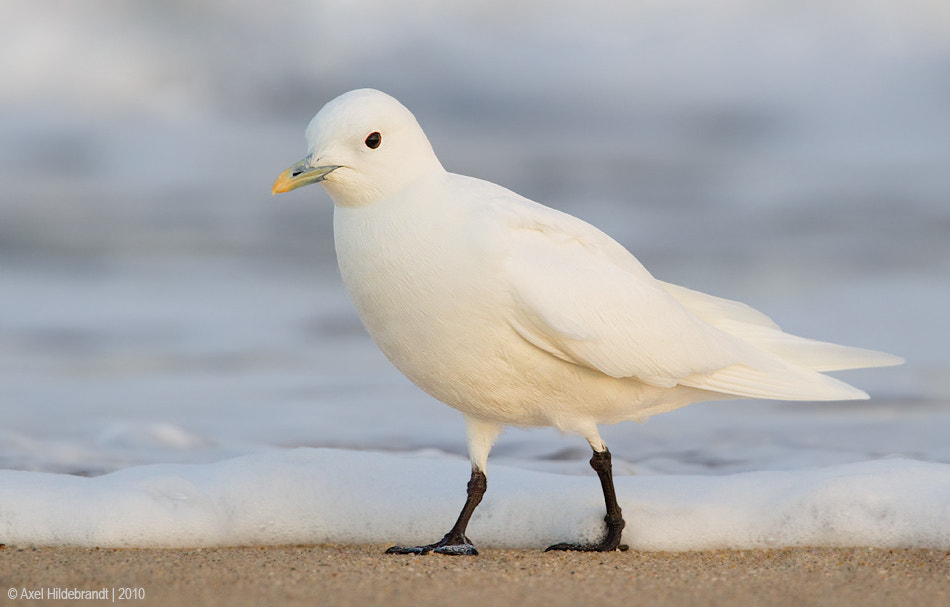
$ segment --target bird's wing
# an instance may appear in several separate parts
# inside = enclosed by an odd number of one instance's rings
[[[904,363],[902,358],[886,353],[815,340],[786,333],[768,317],[745,304],[713,296],[668,283],[660,282],[663,288],[689,310],[714,327],[739,339],[778,356],[787,362],[820,372],[871,367],[889,366]]]
[[[674,297],[667,285],[656,280],[629,252],[600,231],[578,219],[534,204],[521,206],[510,223],[505,271],[515,304],[508,323],[527,342],[563,360],[599,371],[614,378],[631,377],[655,386],[672,387],[678,384],[741,396],[790,399],[837,399],[866,398],[866,394],[837,380],[783,361],[780,357],[713,326]],[[764,316],[742,304],[710,297],[704,302],[708,315],[729,319],[744,318],[750,326],[779,329]]]
[[[696,373],[709,373],[739,362],[738,354],[720,343],[715,332],[683,307],[647,273],[638,273],[619,266],[588,242],[546,229],[524,229],[513,233],[506,271],[515,305],[510,322],[519,335],[534,345],[572,363],[589,367],[614,377],[634,377],[652,385],[672,387],[682,379]]]
[[[685,307],[710,324],[715,326],[721,323],[734,323],[765,327],[780,330],[779,326],[770,318],[746,304],[718,297],[669,283],[660,281],[659,284]]]

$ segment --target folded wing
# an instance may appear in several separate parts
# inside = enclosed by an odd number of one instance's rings
[[[889,355],[805,339],[783,333],[769,318],[747,306],[655,280],[629,252],[592,226],[572,217],[539,206],[520,216],[511,229],[506,268],[509,286],[516,305],[508,322],[523,339],[556,357],[619,378],[631,377],[655,386],[672,387],[678,384],[739,396],[793,400],[837,400],[867,398],[866,393],[816,371],[891,364],[900,360]]]

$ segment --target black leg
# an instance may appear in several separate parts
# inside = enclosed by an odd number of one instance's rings
[[[473,512],[480,502],[487,488],[487,481],[485,473],[474,467],[467,488],[467,500],[454,526],[440,541],[433,544],[412,547],[394,546],[386,550],[386,554],[426,554],[431,551],[442,554],[457,555],[477,555],[478,553],[471,541],[464,535]]]
[[[595,450],[589,464],[597,473],[601,483],[604,495],[606,507],[605,521],[607,526],[607,531],[603,540],[599,544],[560,543],[548,547],[546,551],[561,550],[603,552],[617,550],[626,551],[628,546],[620,544],[622,533],[625,523],[622,517],[622,513],[616,498],[612,477],[611,455],[606,448],[601,453]]]

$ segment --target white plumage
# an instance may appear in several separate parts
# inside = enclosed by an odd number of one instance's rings
[[[899,364],[899,357],[787,335],[766,316],[745,305],[658,281],[624,247],[582,220],[538,204],[495,184],[445,172],[412,114],[390,96],[367,89],[349,92],[326,104],[306,129],[310,155],[279,177],[274,191],[285,191],[320,180],[333,199],[335,243],[343,281],[369,333],[394,365],[419,387],[465,414],[473,470],[484,471],[489,449],[505,425],[552,426],[584,436],[597,454],[606,452],[596,425],[646,417],[702,400],[739,397],[797,400],[842,400],[868,397],[865,393],[820,372],[831,370]],[[419,547],[441,549],[467,542],[463,525],[453,542]]]

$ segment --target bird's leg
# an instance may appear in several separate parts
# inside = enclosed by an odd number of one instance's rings
[[[603,451],[594,450],[590,465],[597,473],[602,486],[606,505],[606,515],[604,519],[607,527],[606,535],[600,543],[594,544],[570,543],[561,543],[550,546],[546,550],[603,552],[617,550],[626,551],[629,546],[620,544],[622,532],[625,525],[619,505],[616,498],[612,477],[611,455],[605,446]]]
[[[465,534],[466,529],[473,512],[480,502],[487,488],[487,479],[483,471],[473,466],[471,477],[467,486],[467,499],[453,528],[438,542],[427,545],[410,547],[402,546],[394,546],[386,550],[386,554],[426,554],[431,551],[442,554],[455,555],[478,555],[477,550]]]

